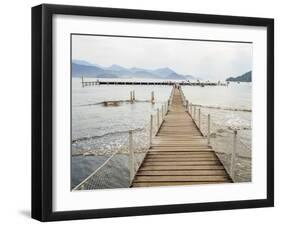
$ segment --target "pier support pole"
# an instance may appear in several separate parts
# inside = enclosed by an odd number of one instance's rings
[[[154,92],[153,90],[151,93],[151,103],[154,104],[155,103]]]
[[[161,122],[162,122],[164,118],[164,113],[163,104],[161,107],[161,117],[162,115]]]
[[[152,140],[153,128],[153,115],[151,115],[150,118],[150,135],[149,148],[150,148],[152,144]]]
[[[196,107],[194,105],[194,110],[193,117],[195,123],[196,117]]]
[[[210,145],[210,122],[211,118],[210,120],[210,114],[208,114],[208,122],[207,131],[207,135],[208,145]]]
[[[129,133],[129,178],[130,176],[129,181],[130,186],[131,184],[132,180],[133,182],[134,174],[134,158],[133,143],[133,137],[132,130],[130,130]]]
[[[198,125],[200,132],[201,130],[201,110],[199,107],[198,112]]]
[[[189,102],[190,101],[186,100],[186,111],[189,112]]]
[[[232,175],[230,175],[233,181],[234,181],[235,177],[235,168],[236,160],[235,162],[236,158],[237,144],[237,130],[234,130],[233,141],[233,147],[231,157],[230,170],[230,174]]]
[[[159,108],[157,108],[157,132],[159,128],[160,127],[159,118]]]
[[[84,89],[84,77],[83,76],[81,77],[82,81],[82,86]]]
[[[132,91],[133,95],[133,101],[135,101],[135,90]]]
[[[132,104],[133,100],[133,95],[131,90],[130,92],[130,101]]]

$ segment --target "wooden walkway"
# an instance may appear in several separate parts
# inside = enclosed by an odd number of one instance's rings
[[[147,154],[142,164],[138,170],[132,182],[132,187],[164,186],[197,184],[222,183],[232,182],[224,167],[211,147],[207,145],[207,141],[203,136],[189,114],[186,112],[181,99],[180,89],[174,88],[172,100],[169,110],[158,132],[152,141],[152,145]]]

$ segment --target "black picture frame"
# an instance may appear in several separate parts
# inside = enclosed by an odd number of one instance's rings
[[[43,4],[32,8],[32,218],[42,221],[71,220],[75,219],[98,218],[130,216],[143,215],[176,213],[202,211],[237,209],[264,207],[269,207],[274,206],[274,20],[266,18],[243,17],[169,12],[111,8],[106,8],[75,6]],[[187,204],[176,204],[153,206],[85,210],[78,210],[58,212],[54,212],[52,209],[53,196],[52,191],[52,126],[53,96],[52,91],[53,87],[52,78],[52,17],[56,14],[90,16],[118,18],[139,19],[189,22],[219,24],[226,24],[254,26],[261,26],[267,28],[267,198],[265,199],[218,202]]]

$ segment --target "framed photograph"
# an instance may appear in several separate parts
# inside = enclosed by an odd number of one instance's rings
[[[32,8],[32,217],[41,221],[112,217],[249,208],[274,206],[274,19],[169,12],[43,4]]]

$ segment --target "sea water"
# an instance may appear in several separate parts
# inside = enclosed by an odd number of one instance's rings
[[[128,134],[129,130],[133,130],[134,146],[140,152],[144,152],[148,146],[148,131],[151,114],[156,114],[157,108],[161,109],[161,107],[169,98],[171,92],[172,86],[150,85],[97,85],[82,87],[81,78],[72,78],[72,166],[71,181],[72,187],[78,184],[91,173],[104,163],[105,160],[117,150],[119,154],[118,164],[115,168],[116,174],[111,176],[111,185],[114,187],[126,187],[127,179],[125,177],[123,183],[118,176],[122,171],[127,172],[127,160],[121,156],[128,154]],[[239,131],[239,137],[246,145],[251,146],[251,83],[231,83],[227,86],[207,86],[203,87],[195,86],[182,86],[186,99],[201,109],[202,117],[211,114],[212,121],[214,125],[217,140],[227,140],[226,147],[231,137],[231,132],[235,129]],[[237,161],[240,165],[237,177],[237,181],[250,181],[251,177],[251,163],[250,159],[251,153],[250,149],[241,149],[241,153],[248,158]],[[215,142],[220,152],[219,156],[224,163],[228,167],[229,157],[227,154],[231,151],[231,147],[224,149],[224,142]],[[130,91],[134,91],[136,101],[132,103],[129,101],[130,97]],[[155,103],[151,104],[151,92],[154,91]],[[106,101],[117,101],[116,104],[108,105],[103,104]],[[204,124],[203,118],[201,123]]]
[[[161,110],[162,105],[167,103],[173,86],[167,86],[151,85],[147,86],[141,85],[98,85],[81,87],[81,79],[72,78],[72,164],[71,183],[73,187],[95,170],[111,155],[117,150],[119,154],[118,165],[116,169],[116,175],[128,169],[126,155],[128,152],[128,135],[130,130],[133,131],[133,141],[135,151],[140,152],[146,152],[149,143],[148,130],[150,123],[150,114],[156,115],[157,109]],[[117,187],[120,183],[120,179],[112,175],[112,186]],[[130,92],[134,90],[135,100],[132,104],[130,101]],[[105,106],[104,101],[116,101],[116,104]],[[151,102],[151,93],[154,92],[154,103]],[[127,178],[124,178],[124,186],[126,188]],[[154,117],[154,125],[156,121],[156,117]]]

